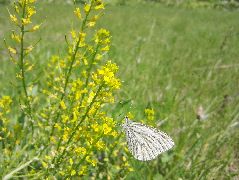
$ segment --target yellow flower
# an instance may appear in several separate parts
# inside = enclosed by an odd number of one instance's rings
[[[103,149],[105,145],[102,141],[98,141],[96,144],[96,146],[99,150]]]
[[[48,168],[48,164],[46,162],[42,161],[42,163],[43,167],[47,169]]]
[[[110,42],[110,37],[105,39],[102,41],[102,44],[109,44]]]
[[[86,160],[87,162],[91,162],[90,156],[86,156]]]
[[[117,137],[118,135],[119,134],[115,131],[112,131],[111,134],[113,137]]]
[[[99,125],[97,124],[93,124],[92,127],[95,132],[99,132]]]
[[[150,115],[154,115],[155,113],[153,109],[146,108],[145,110],[145,114]]]
[[[55,137],[51,136],[50,138],[50,142],[55,143],[56,143],[56,141]]]
[[[66,175],[65,174],[65,172],[63,171],[59,171],[59,174],[62,176]]]
[[[68,139],[69,135],[69,128],[65,128],[64,131],[63,136],[63,140],[65,143]]]
[[[95,26],[96,22],[99,17],[99,15],[95,15],[94,17],[93,15],[93,19],[92,17],[87,25],[90,27],[91,27]]]
[[[124,162],[127,160],[125,156],[123,156],[122,159]]]
[[[81,32],[80,31],[79,36],[81,40],[85,39],[86,35],[86,33]]]
[[[16,49],[9,46],[8,49],[12,54],[16,54],[17,53]]]
[[[22,24],[25,25],[32,23],[31,22],[30,18],[22,18]]]
[[[34,47],[31,45],[26,48],[26,53],[28,53],[32,51]]]
[[[79,41],[80,39],[79,47],[84,47],[86,45],[85,41],[86,33],[81,33],[83,32],[79,33]],[[85,58],[84,57],[84,59],[85,59]]]
[[[94,166],[95,167],[97,163],[97,161],[96,160],[92,160],[91,162],[92,166]]]
[[[129,119],[134,119],[134,115],[130,112],[129,113],[128,111],[127,116]]]
[[[91,166],[96,166],[97,161],[95,160],[93,160],[89,157],[91,156],[86,156],[86,161],[91,164],[93,165]]]
[[[127,169],[131,172],[133,172],[135,170],[131,167],[130,167]]]
[[[104,9],[104,4],[102,3],[99,3],[99,5],[95,6],[94,10],[95,8],[95,10]]]
[[[84,9],[85,12],[88,13],[90,11],[91,7],[89,4],[85,4]]]
[[[20,140],[18,138],[15,143],[17,145],[21,144],[20,143]]]
[[[102,28],[98,30],[95,36],[95,42],[98,43],[103,43],[104,44],[110,40],[108,40],[106,41],[107,38],[109,38],[110,34],[108,30]]]
[[[95,95],[95,92],[90,92],[87,100],[88,103],[91,103]]]
[[[73,30],[70,32],[72,37],[75,39],[76,37],[76,32],[77,31]]]
[[[46,155],[45,158],[47,160],[51,160],[52,159],[51,156]]]
[[[69,164],[72,165],[74,164],[72,163],[74,163],[72,158],[69,159]]]
[[[106,47],[101,48],[101,51],[109,51],[110,47],[109,45],[104,46]]]
[[[61,101],[60,103],[60,107],[64,110],[67,108],[64,101]]]
[[[58,129],[59,130],[61,130],[62,129],[60,125],[58,124],[60,123],[56,123],[54,127]]]
[[[101,54],[97,54],[95,59],[99,61],[100,60],[101,60],[103,56]]]
[[[76,8],[74,12],[75,15],[80,19],[82,19],[82,14],[81,16],[80,8]]]
[[[71,176],[73,176],[77,173],[76,172],[75,170],[71,170]]]
[[[111,126],[110,128],[105,122],[103,125],[103,130],[105,135],[109,134],[112,130]]]
[[[41,25],[35,25],[30,31],[32,32],[38,30],[39,29]]]
[[[15,34],[16,33],[12,33],[11,36],[12,39],[18,42],[20,42],[20,36]]]
[[[31,65],[27,67],[26,71],[31,71],[33,69],[34,65]]]
[[[89,27],[91,27],[95,26],[96,22],[94,21],[90,21],[88,24]]]
[[[33,3],[37,1],[35,0],[28,0],[29,3]]]
[[[77,110],[77,109],[73,111],[73,117],[72,122],[76,122],[78,118],[78,114],[79,114]]]
[[[86,58],[83,58],[83,61],[84,65],[88,65],[88,62]]]
[[[15,15],[10,14],[10,17],[11,21],[17,24],[17,19]]]
[[[20,73],[16,73],[16,78],[22,79],[23,78],[21,74]]]
[[[82,147],[76,147],[74,151],[76,152],[74,153],[77,153],[79,155],[85,155],[87,151],[86,152],[86,148]]]
[[[65,115],[62,115],[61,118],[62,118],[62,122],[65,123],[69,120],[69,117]]]
[[[104,159],[105,162],[108,162],[109,160],[108,156],[107,158],[106,156]]]
[[[87,165],[86,167],[85,165],[81,167],[81,169],[78,174],[81,175],[87,174],[86,173],[87,169]]]
[[[28,18],[29,18],[37,12],[35,10],[34,7],[29,7],[28,5],[27,10],[27,14]]]
[[[113,89],[111,90],[115,89],[119,89],[121,85],[120,80],[116,78],[114,74],[117,72],[118,68],[118,66],[110,61],[108,63],[100,69],[98,69],[98,75],[97,73],[93,73],[92,76],[93,79],[96,84],[104,83],[105,84],[109,86],[109,87]],[[115,100],[111,99],[113,103],[113,101]]]
[[[16,4],[14,7],[14,8],[17,13],[19,13],[19,8]]]
[[[145,114],[148,120],[154,120],[155,116],[155,111],[152,109],[146,108],[145,110]]]

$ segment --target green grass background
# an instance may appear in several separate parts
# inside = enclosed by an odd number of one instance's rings
[[[176,145],[172,151],[161,156],[157,160],[147,163],[140,162],[130,159],[135,171],[128,175],[127,179],[213,179],[217,178],[226,179],[239,178],[239,161],[238,157],[239,141],[239,123],[239,111],[239,12],[222,10],[206,9],[190,9],[171,7],[165,7],[154,3],[120,6],[107,6],[105,14],[96,26],[110,29],[112,36],[112,47],[109,55],[112,60],[118,63],[120,70],[119,75],[124,84],[117,95],[117,101],[125,102],[130,101],[129,105],[123,110],[115,106],[112,110],[116,118],[129,110],[135,114],[135,120],[143,119],[143,111],[147,106],[156,109],[156,120],[165,122],[159,128],[171,135],[175,141]],[[39,77],[44,74],[43,67],[48,59],[55,54],[65,55],[66,47],[64,36],[75,22],[72,14],[73,6],[60,4],[38,4],[38,13],[35,18],[36,22],[43,22],[42,28],[35,37],[30,36],[27,38],[33,41],[41,36],[41,41],[30,58],[38,64],[38,68],[34,77]],[[13,65],[9,60],[3,42],[3,38],[8,39],[11,29],[9,22],[6,6],[0,5],[0,12],[0,90],[0,95],[11,95],[16,93],[12,87],[14,83],[15,69]],[[201,104],[209,116],[205,121],[197,121],[195,111]]]

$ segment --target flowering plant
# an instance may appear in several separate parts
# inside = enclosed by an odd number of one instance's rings
[[[92,30],[100,17],[105,7],[101,0],[90,0],[82,7],[76,6],[74,11],[79,27],[72,28],[67,39],[67,45],[68,49],[66,55],[62,57],[55,55],[50,58],[45,69],[45,75],[35,82],[30,78],[36,68],[34,63],[30,61],[28,57],[32,52],[37,44],[27,42],[26,34],[35,32],[40,28],[42,24],[33,25],[32,16],[36,13],[35,4],[35,0],[19,0],[13,4],[14,13],[9,11],[10,18],[16,28],[12,32],[11,37],[13,41],[11,46],[5,41],[10,57],[10,58],[18,68],[17,78],[19,83],[19,94],[15,97],[3,96],[0,100],[0,113],[1,131],[0,138],[4,157],[1,161],[1,172],[5,178],[18,177],[29,177],[31,176],[48,178],[55,177],[69,178],[82,176],[101,177],[122,177],[132,170],[123,152],[116,150],[116,146],[121,146],[120,135],[116,130],[116,122],[112,117],[108,116],[106,111],[115,100],[113,93],[121,87],[121,81],[117,76],[118,66],[107,58],[107,54],[110,49],[110,42],[111,36],[108,30],[101,28],[92,33]],[[10,120],[11,116],[10,112],[12,103],[18,105],[17,112],[19,121],[14,122]],[[18,167],[11,165],[4,169],[14,158],[20,163]],[[108,173],[110,168],[115,174]],[[17,156],[12,152],[18,152]],[[110,161],[110,165],[106,164]]]

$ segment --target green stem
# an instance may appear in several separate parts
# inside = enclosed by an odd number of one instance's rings
[[[24,40],[25,30],[24,32],[25,27],[22,21],[21,26],[21,40],[20,49],[21,47],[20,54],[20,65],[22,84],[24,92],[26,99],[26,104],[28,108],[28,110],[27,114],[28,114],[30,118],[30,122],[32,130],[32,135],[34,130],[32,119],[32,113],[31,106],[29,100],[29,96],[27,92],[26,83],[25,75],[24,60]],[[25,0],[23,6],[22,17],[21,17],[22,19],[25,18],[26,8],[26,0]]]
[[[99,44],[97,44],[96,49],[91,59],[91,62],[89,68],[87,72],[88,72],[85,83],[84,87],[87,87],[88,85],[90,76],[91,70],[93,66],[96,54],[97,54],[99,46]],[[84,97],[85,97],[85,94],[83,94],[81,98],[79,107],[82,105]]]
[[[96,55],[98,51],[100,45],[98,44],[97,43],[96,49],[92,57],[90,66],[88,70],[87,78],[86,79],[85,86],[87,86],[88,85],[90,76],[91,70],[93,66]]]
[[[78,51],[79,47],[79,44],[81,40],[80,36],[77,42],[73,53],[71,57],[71,61],[70,66],[66,74],[66,78],[64,86],[63,92],[60,99],[61,102],[64,98],[66,94],[66,90],[69,82],[69,78],[70,78],[73,66],[74,63],[76,59],[76,55]],[[58,111],[56,118],[54,120],[54,124],[53,124],[49,138],[54,134],[55,124],[57,123],[60,116],[60,112],[62,111]],[[59,104],[58,109],[60,109],[60,105]]]

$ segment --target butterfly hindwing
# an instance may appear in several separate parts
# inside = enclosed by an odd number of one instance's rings
[[[125,125],[125,129],[127,141],[128,146],[130,151],[135,158],[142,161],[146,161],[154,159],[160,154],[170,149],[174,146],[174,142],[173,141],[167,134],[156,129],[142,124],[131,121],[128,121],[127,125]]]

